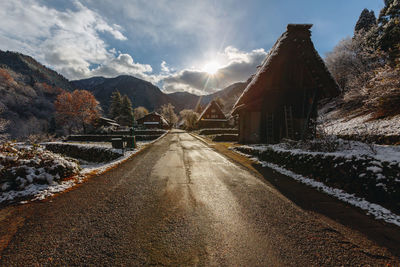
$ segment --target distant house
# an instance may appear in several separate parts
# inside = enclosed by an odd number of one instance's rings
[[[217,102],[213,100],[208,105],[203,111],[200,116],[197,122],[198,127],[201,128],[223,128],[228,126],[228,121],[225,116]]]
[[[152,112],[137,120],[137,124],[145,128],[149,128],[147,129],[153,128],[166,129],[170,128],[170,126],[168,122],[163,116],[156,112]]]
[[[287,29],[277,41],[268,54],[255,75],[233,107],[232,114],[239,117],[239,143],[278,143],[282,138],[297,139],[302,139],[313,136],[315,132],[313,121],[317,119],[317,103],[319,99],[336,96],[340,93],[340,89],[315,49],[311,40],[310,24],[288,24]]]
[[[117,128],[121,126],[114,120],[108,118],[102,117],[101,117],[97,119],[96,123],[96,127],[114,128],[116,129]]]

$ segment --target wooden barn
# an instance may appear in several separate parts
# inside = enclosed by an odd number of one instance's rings
[[[145,128],[150,129],[157,128],[162,129],[166,129],[170,128],[170,126],[168,122],[163,116],[156,112],[152,112],[137,120],[137,124]]]
[[[213,100],[208,105],[203,111],[200,116],[197,122],[198,128],[224,128],[228,126],[228,121],[225,116],[217,102]]]
[[[317,104],[319,99],[333,97],[340,93],[340,89],[319,55],[315,49],[311,39],[310,24],[288,24],[287,29],[276,42],[254,76],[233,107],[232,115],[239,116],[239,143],[277,143],[283,138],[287,138],[297,140],[312,137],[315,133],[315,121],[317,117]]]

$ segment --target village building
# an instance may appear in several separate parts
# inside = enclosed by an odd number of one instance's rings
[[[137,120],[137,123],[138,125],[148,129],[158,128],[161,129],[166,129],[170,128],[170,126],[167,120],[160,114],[156,112],[152,112]]]
[[[311,39],[310,24],[288,24],[287,29],[273,46],[255,75],[235,104],[231,114],[239,117],[239,143],[275,143],[284,138],[297,140],[312,137],[315,133],[315,123],[317,116],[317,104],[319,99],[333,97],[340,93],[340,89],[319,55],[315,49]]]
[[[216,101],[212,100],[208,105],[203,111],[200,116],[197,122],[198,128],[224,128],[228,126],[228,121],[221,108]]]

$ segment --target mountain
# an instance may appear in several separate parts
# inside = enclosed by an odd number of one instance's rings
[[[11,70],[24,76],[24,82],[32,86],[36,83],[45,83],[51,86],[61,88],[69,91],[73,89],[71,85],[67,79],[61,75],[54,71],[41,64],[31,57],[20,53],[7,51],[5,52],[0,50],[0,68],[5,68]]]
[[[10,121],[7,132],[11,138],[16,138],[39,133],[47,132],[53,128],[54,130],[54,122],[53,118],[54,108],[53,104],[56,97],[62,90],[72,90],[72,86],[66,78],[36,61],[31,57],[18,53],[6,51],[8,52],[0,51],[0,106],[1,116]]]
[[[113,78],[95,77],[74,81],[69,81],[63,76],[41,64],[31,57],[23,54],[9,51],[5,52],[0,50],[0,116],[10,121],[7,131],[11,138],[25,137],[34,134],[53,132],[55,128],[54,113],[54,102],[58,94],[64,90],[71,91],[78,88],[92,91],[103,108],[105,114],[107,114],[110,98],[113,91],[119,90],[121,94],[127,94],[134,106],[145,106],[149,111],[156,110],[165,104],[170,103],[175,106],[175,112],[179,113],[182,109],[194,109],[199,102],[203,107],[216,97],[220,97],[224,102],[224,112],[228,113],[238,97],[248,83],[236,83],[213,94],[202,96],[195,95],[185,92],[178,92],[167,94],[151,83],[128,75],[124,75]]]
[[[73,81],[71,82],[74,87],[91,91],[100,103],[106,114],[107,112],[112,93],[117,90],[123,95],[127,95],[131,100],[134,107],[143,106],[150,110],[158,109],[161,105],[169,103],[175,103],[172,98],[165,94],[156,86],[149,82],[127,75],[123,75],[113,78],[94,77],[82,80]]]
[[[113,92],[117,90],[123,95],[128,95],[134,107],[143,106],[151,111],[159,108],[164,104],[170,103],[175,106],[175,112],[178,112],[184,109],[194,109],[199,102],[204,106],[208,104],[214,97],[219,97],[223,100],[225,104],[223,109],[225,113],[229,113],[236,100],[240,95],[246,86],[248,82],[241,82],[233,84],[222,90],[210,95],[200,96],[184,92],[178,92],[167,94],[163,93],[158,87],[149,82],[127,75],[124,75],[113,78],[95,77],[86,79],[73,81],[71,83],[74,87],[91,91],[100,103],[105,113],[107,113],[110,99]]]

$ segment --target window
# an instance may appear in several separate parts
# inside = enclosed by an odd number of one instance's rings
[[[214,113],[217,111],[215,109],[211,109],[211,112]]]

